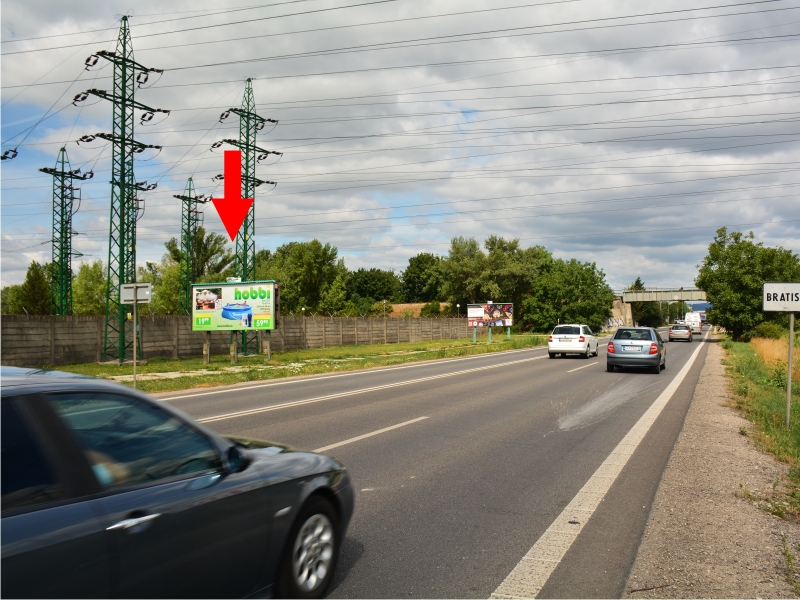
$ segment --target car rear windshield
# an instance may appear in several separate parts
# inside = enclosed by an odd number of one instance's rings
[[[614,339],[620,339],[643,340],[648,341],[653,340],[649,329],[619,329],[614,336]]]
[[[580,335],[580,328],[576,326],[557,326],[553,331],[553,335]]]
[[[685,325],[673,325],[672,328],[674,330],[687,330],[689,327]]]

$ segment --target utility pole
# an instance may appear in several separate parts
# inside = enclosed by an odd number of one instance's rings
[[[255,188],[263,184],[278,185],[274,182],[266,181],[256,178],[255,171],[256,163],[265,159],[270,155],[282,155],[282,153],[259,148],[256,143],[257,132],[263,129],[267,122],[277,124],[276,120],[263,118],[256,113],[251,77],[246,80],[244,95],[241,108],[232,108],[222,113],[219,121],[223,121],[232,113],[239,115],[239,140],[224,139],[212,145],[212,149],[220,147],[224,142],[241,150],[242,156],[242,171],[241,176],[242,198],[255,198]],[[235,239],[234,273],[243,282],[252,281],[255,277],[255,203],[254,201]],[[246,355],[258,351],[257,332],[241,331],[241,354]],[[222,179],[222,175],[217,175],[215,179]]]
[[[203,220],[203,214],[197,206],[207,203],[210,199],[202,195],[196,195],[192,177],[188,178],[184,194],[173,196],[182,201],[181,239],[180,252],[180,304],[184,314],[191,314],[192,308],[192,284],[196,281],[197,275],[196,252],[197,235],[198,229]]]
[[[150,121],[156,112],[170,114],[167,110],[155,109],[134,100],[134,90],[146,83],[150,73],[162,73],[161,70],[145,67],[134,60],[127,15],[122,17],[116,48],[114,52],[102,51],[89,57],[86,61],[87,70],[96,65],[100,58],[113,63],[113,92],[91,89],[76,96],[73,102],[77,104],[92,95],[110,101],[113,107],[112,134],[104,133],[81,137],[81,142],[89,142],[98,137],[112,143],[112,168],[108,264],[106,290],[106,315],[103,348],[103,360],[117,360],[121,363],[129,356],[132,342],[127,342],[128,334],[138,324],[128,320],[126,306],[120,302],[119,288],[122,283],[136,283],[136,224],[144,210],[144,201],[137,197],[137,192],[153,190],[157,185],[134,181],[134,155],[150,148],[161,150],[161,146],[147,145],[134,139],[134,110],[145,111],[140,122]]]
[[[93,178],[93,171],[81,174],[79,169],[71,170],[66,148],[62,147],[57,158],[55,168],[41,168],[40,171],[53,176],[53,231],[51,267],[52,271],[51,288],[51,315],[73,315],[72,296],[72,256],[82,256],[72,251],[72,237],[76,234],[72,225],[72,219],[80,204],[80,189],[73,186],[74,180],[85,180]]]

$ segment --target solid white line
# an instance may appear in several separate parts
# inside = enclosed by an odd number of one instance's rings
[[[678,374],[625,436],[572,500],[495,591],[490,598],[532,598],[536,597],[571,546],[637,448],[639,444],[683,381],[694,363],[703,346],[701,343]]]
[[[215,390],[174,396],[162,396],[155,399],[158,401],[169,401],[231,392],[241,390],[248,390],[285,385],[313,382],[335,378],[348,377],[393,371],[454,362],[463,361],[522,352],[527,352],[546,349],[546,345],[532,348],[485,353],[468,357],[421,361],[413,364],[394,367],[365,369],[333,375],[321,376],[310,376],[282,381],[244,386],[225,386]]]
[[[320,453],[354,442],[364,439],[414,423],[427,419],[427,416],[423,416],[418,418],[401,423],[352,438],[313,450],[313,452]]]
[[[599,364],[599,361],[596,361],[596,362],[579,367],[568,371],[566,372],[569,373],[596,365],[597,364]]]
[[[213,416],[204,418],[196,419],[197,422],[206,423],[271,411],[338,398],[347,397],[370,392],[398,387],[428,381],[451,377],[463,374],[499,368],[545,358],[543,355],[494,365],[490,365],[432,376],[355,390],[280,404]]]

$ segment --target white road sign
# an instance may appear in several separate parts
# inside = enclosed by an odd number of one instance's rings
[[[129,284],[120,284],[120,303],[123,304],[146,303],[150,303],[151,299],[151,283],[129,283]],[[134,296],[136,299],[134,302]]]
[[[764,283],[762,297],[764,311],[779,312],[800,312],[800,283],[776,283]]]

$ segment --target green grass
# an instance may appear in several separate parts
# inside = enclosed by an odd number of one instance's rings
[[[175,391],[200,387],[208,387],[246,382],[352,370],[422,361],[496,352],[540,346],[547,343],[547,337],[542,335],[512,335],[510,340],[497,335],[491,343],[484,338],[473,344],[472,339],[420,341],[411,343],[343,346],[275,352],[268,363],[263,356],[239,357],[238,365],[232,369],[229,355],[213,355],[209,365],[204,365],[201,357],[177,359],[149,358],[146,365],[137,366],[137,376],[155,373],[187,374],[168,379],[137,380],[137,388],[147,392]],[[57,366],[58,370],[105,378],[133,374],[132,365],[84,364]],[[192,374],[191,371],[203,371],[205,374]],[[120,381],[124,384],[133,385],[131,381]]]
[[[733,394],[731,405],[740,411],[751,424],[746,433],[753,441],[756,447],[771,454],[779,461],[789,466],[786,476],[776,482],[771,491],[757,493],[746,490],[742,495],[764,510],[782,518],[800,522],[800,403],[800,391],[797,385],[793,386],[792,405],[789,430],[785,425],[786,395],[785,387],[781,386],[780,368],[770,367],[761,360],[750,344],[724,341],[723,346],[727,351],[726,363]]]

